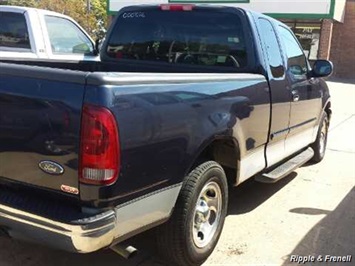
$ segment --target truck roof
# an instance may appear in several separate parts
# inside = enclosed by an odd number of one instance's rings
[[[18,6],[0,5],[0,11],[17,12],[21,12],[33,11],[44,14],[49,15],[56,15],[54,16],[69,18],[71,21],[72,19],[70,17],[60,13],[43,9],[34,8],[30,7]]]
[[[118,11],[119,12],[120,12],[126,9],[138,9],[149,9],[156,8],[162,6],[180,6],[178,5],[194,6],[198,8],[211,9],[211,10],[216,9],[236,9],[250,14],[255,17],[264,17],[275,22],[283,24],[283,23],[278,20],[259,12],[246,8],[242,7],[238,7],[232,6],[227,3],[225,5],[221,4],[202,3],[200,4],[190,3],[186,2],[188,3],[175,3],[151,4],[133,5],[127,6]]]

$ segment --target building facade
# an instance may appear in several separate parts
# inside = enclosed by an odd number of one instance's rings
[[[334,65],[334,77],[343,78],[355,79],[355,0],[315,0],[311,1],[303,0],[108,0],[108,12],[112,15],[124,6],[140,4],[194,3],[199,4],[214,4],[230,6],[241,7],[257,11],[271,16],[282,21],[292,29],[299,40],[303,48],[306,55],[311,62],[317,59],[325,59],[333,61]]]
[[[333,21],[331,32],[332,30],[331,36],[330,51],[328,57],[334,64],[336,66],[334,72],[334,77],[355,79],[355,0],[347,0],[343,22]]]

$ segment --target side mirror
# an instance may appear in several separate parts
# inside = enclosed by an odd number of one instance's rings
[[[313,66],[312,73],[312,77],[326,77],[331,75],[333,71],[333,63],[327,60],[316,60]]]
[[[80,44],[79,44],[75,46],[72,48],[72,52],[76,54],[85,54],[91,51],[90,50],[90,49],[88,45],[84,43]]]

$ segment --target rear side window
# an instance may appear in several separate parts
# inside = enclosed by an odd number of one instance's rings
[[[4,47],[17,48],[30,49],[30,43],[28,31],[25,17],[23,14],[11,12],[0,12],[0,46]]]
[[[216,67],[243,68],[247,66],[248,58],[245,37],[241,20],[238,14],[232,13],[211,11],[200,9],[194,9],[191,11],[164,11],[152,9],[140,12],[125,12],[121,13],[118,19],[108,42],[107,51],[108,56],[117,60],[124,59],[139,61],[159,62],[173,64],[181,64]]]
[[[280,49],[276,35],[276,34],[272,25],[271,22],[265,19],[261,18],[259,18],[259,25],[261,32],[261,36],[263,40],[265,46],[271,72],[274,78],[279,78],[283,76],[284,75],[284,71],[283,62]]]
[[[93,52],[93,46],[89,38],[84,34],[80,28],[79,28],[73,23],[67,19],[53,16],[45,16],[45,21],[53,54],[89,54]]]

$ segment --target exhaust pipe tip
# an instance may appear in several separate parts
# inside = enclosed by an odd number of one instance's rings
[[[129,259],[133,257],[137,254],[138,250],[132,246],[129,246],[118,244],[109,248],[119,255],[125,258],[125,259]]]

